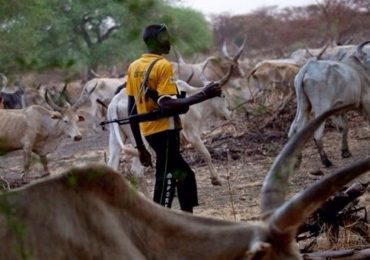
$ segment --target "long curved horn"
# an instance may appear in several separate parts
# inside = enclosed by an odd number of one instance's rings
[[[96,102],[102,106],[103,108],[107,109],[108,107],[105,103],[98,98],[97,100],[96,98]]]
[[[45,90],[44,97],[47,104],[54,110],[59,112],[63,112],[64,109],[56,104],[54,102],[51,98],[49,98],[48,90]]]
[[[90,95],[93,93],[96,88],[98,84],[98,82],[96,82],[95,86],[87,93],[79,97],[79,98],[72,106],[73,109],[76,110],[89,99]]]
[[[363,47],[368,44],[370,43],[370,41],[365,41],[363,42],[357,46],[356,51],[360,56],[360,58],[362,58],[367,54],[363,51]]]
[[[65,82],[64,86],[60,94],[60,96],[64,94],[65,94],[68,84],[69,83]]]
[[[191,83],[190,82],[194,75],[194,71],[192,67],[191,69],[191,73],[188,78],[187,78],[185,82],[187,83]]]
[[[222,86],[226,84],[226,83],[230,78],[234,68],[234,65],[231,64],[229,68],[227,73],[222,78],[215,82],[218,83],[219,83],[221,87]]]
[[[295,164],[297,160],[297,158],[307,141],[312,138],[315,130],[326,118],[335,113],[342,113],[347,110],[354,109],[355,105],[348,105],[346,106],[330,110],[322,114],[310,123],[303,129],[293,136],[284,147],[275,160],[266,177],[263,184],[261,198],[261,206],[263,214],[271,214],[272,211],[281,206],[284,202],[287,189],[286,187],[289,176],[293,173]]]
[[[318,55],[316,57],[317,60],[320,60],[322,55],[323,55],[329,46],[331,44],[327,43],[322,49]]]
[[[101,78],[103,77],[97,73],[92,69],[90,69],[90,72],[94,77]]]
[[[177,48],[173,47],[175,48],[173,48],[176,59],[179,64],[186,64],[186,63],[183,58],[181,54],[177,51]]]
[[[350,37],[341,44],[342,46],[347,45],[348,45],[352,42],[354,38],[352,34]]]
[[[304,48],[306,52],[310,57],[314,57],[315,55],[312,54],[306,46],[305,48]]]
[[[0,77],[2,78],[2,82],[0,83],[2,83],[1,87],[6,87],[8,80],[6,76],[2,73],[0,73]]]
[[[237,61],[240,57],[246,45],[246,37],[245,37],[242,44],[239,48],[234,57],[230,56],[227,50],[226,41],[223,42],[222,51],[223,55],[227,58],[234,61]]]
[[[222,48],[222,52],[225,57],[231,60],[234,59],[229,55],[226,44],[226,40],[224,40],[223,43]]]
[[[206,77],[204,73],[205,70],[208,64],[211,60],[217,61],[218,59],[218,58],[214,56],[211,56],[209,57],[205,60],[201,70],[201,74],[200,77],[202,82],[204,83],[208,81],[209,81]]]
[[[59,94],[58,100],[63,100],[63,102],[65,102],[69,103],[68,96],[67,98],[66,92],[68,84],[66,81],[62,90]]]
[[[246,37],[245,37],[242,44],[239,48],[234,58],[232,59],[235,61],[237,61],[240,57],[243,52],[246,45]]]
[[[229,68],[227,73],[220,79],[215,82],[216,83],[220,84],[222,86],[229,80],[233,71],[234,67],[234,66],[232,63]],[[213,56],[209,57],[208,57],[204,64],[202,68],[201,74],[201,78],[203,82],[204,83],[208,81],[204,73],[205,69],[210,61],[213,60],[217,61],[220,60],[216,57]]]

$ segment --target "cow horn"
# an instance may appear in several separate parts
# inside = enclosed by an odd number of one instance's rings
[[[317,60],[320,60],[322,56],[325,52],[329,46],[329,43],[327,43],[322,49],[318,55],[316,57]]]
[[[69,83],[65,82],[64,86],[60,94],[60,96],[64,94],[67,88],[68,84]]]
[[[98,78],[102,78],[102,76],[100,75],[92,69],[90,69],[91,76],[92,74],[93,76]]]
[[[233,59],[229,54],[227,50],[226,41],[225,39],[223,42],[222,48],[222,52],[225,57],[231,60]]]
[[[230,65],[230,66],[227,73],[223,77],[219,80],[215,82],[217,83],[221,84],[219,85],[222,86],[230,79],[234,66],[235,65]]]
[[[218,58],[214,56],[211,56],[207,58],[202,67],[201,73],[200,77],[202,82],[204,83],[208,81],[209,81],[206,77],[204,73],[205,70],[208,64],[211,60],[217,61],[218,59]]]
[[[2,85],[0,87],[4,88],[5,87],[6,87],[8,80],[6,76],[2,73],[0,73],[0,76],[2,80],[1,79],[1,83]]]
[[[54,102],[51,98],[49,98],[48,90],[45,90],[44,97],[47,104],[54,110],[60,112],[62,112],[64,109],[56,104]]]
[[[96,82],[95,86],[87,93],[83,95],[81,95],[77,101],[72,105],[72,108],[76,110],[83,104],[88,101],[89,96],[93,93],[96,88],[98,84],[98,82]]]
[[[242,44],[239,48],[234,58],[232,59],[235,61],[237,61],[240,57],[243,52],[246,45],[246,37],[245,37]]]
[[[315,210],[322,200],[310,201],[311,206],[307,207],[307,201],[305,200],[294,198],[284,204],[287,188],[288,178],[294,171],[294,167],[297,161],[297,158],[307,141],[312,138],[316,128],[320,126],[326,118],[336,113],[342,113],[347,110],[354,109],[356,105],[348,105],[330,110],[322,114],[311,122],[303,129],[293,136],[284,147],[275,160],[266,177],[263,184],[261,198],[261,205],[262,211],[265,217],[270,217],[270,222],[271,226],[277,229],[281,232],[290,233],[292,239],[294,238],[297,228],[308,215]],[[304,198],[308,196],[306,190]]]
[[[103,108],[108,109],[108,106],[102,101],[98,98],[97,97],[96,102],[102,106]]]
[[[314,56],[309,50],[306,46],[305,49],[305,50],[307,54],[311,57],[315,57]]]
[[[354,38],[352,34],[350,37],[341,44],[342,46],[347,45],[348,45],[352,42]]]
[[[227,58],[234,61],[237,61],[241,55],[245,47],[246,43],[246,37],[245,37],[242,44],[239,48],[234,57],[231,57],[228,52],[227,50],[226,41],[223,42],[222,51],[223,55]]]
[[[363,42],[357,46],[356,50],[358,54],[359,54],[361,58],[365,56],[367,54],[363,51],[363,47],[368,44],[370,43],[370,41],[365,41]]]
[[[187,83],[191,83],[190,82],[194,75],[194,71],[192,67],[191,69],[191,73],[188,78],[187,78],[185,82]]]
[[[66,91],[68,84],[66,81],[62,90],[59,94],[58,100],[60,100],[69,104],[69,102],[68,98],[66,94]]]
[[[174,52],[175,56],[176,56],[176,60],[177,60],[179,64],[186,64],[186,63],[183,58],[181,54],[179,54],[179,53],[175,47],[173,48]]]

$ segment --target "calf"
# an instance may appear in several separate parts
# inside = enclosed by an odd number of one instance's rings
[[[0,215],[0,250],[2,259],[22,259],[26,258],[39,259],[204,259],[249,259],[272,260],[276,259],[293,260],[303,259],[295,239],[298,228],[310,214],[318,208],[333,194],[349,182],[370,169],[370,158],[343,169],[318,181],[287,201],[288,179],[294,172],[294,165],[297,157],[306,142],[311,138],[315,128],[321,124],[325,118],[335,112],[343,112],[343,107],[325,113],[314,120],[287,143],[275,160],[266,176],[262,189],[261,201],[262,220],[246,222],[235,222],[196,216],[185,213],[172,211],[138,195],[126,182],[122,176],[111,169],[102,165],[93,164],[80,168],[69,169],[62,175],[40,181],[19,189],[0,195],[1,208]]]

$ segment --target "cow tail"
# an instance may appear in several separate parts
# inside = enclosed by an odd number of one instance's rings
[[[118,123],[114,123],[110,124],[110,131],[114,131],[113,132],[118,142],[122,149],[125,149],[121,135],[121,133],[120,128]],[[112,103],[108,106],[107,115],[108,122],[109,121],[117,119],[118,119],[117,106],[118,105],[117,102],[114,102],[114,104]]]
[[[290,137],[298,130],[303,126],[298,125],[300,121],[301,117],[305,116],[305,105],[303,104],[309,104],[309,101],[307,96],[304,90],[303,81],[303,79],[306,73],[309,62],[308,62],[300,69],[296,75],[294,80],[294,84],[296,96],[296,100],[297,105],[296,114],[288,134],[288,137]]]

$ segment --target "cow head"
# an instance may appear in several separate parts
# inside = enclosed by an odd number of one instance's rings
[[[45,99],[48,105],[55,111],[59,112],[61,116],[54,115],[51,117],[57,120],[61,120],[63,123],[63,129],[65,133],[66,134],[72,139],[75,141],[78,141],[82,139],[82,136],[79,128],[77,124],[77,122],[85,120],[82,116],[78,115],[77,114],[77,108],[79,107],[72,105],[72,106],[68,103],[66,103],[64,107],[62,107],[54,103],[54,101],[50,98],[49,97],[47,89],[45,92]]]
[[[370,43],[370,41],[365,41],[357,46],[355,54],[356,56],[361,62],[366,69],[369,74],[370,74],[370,57],[363,49],[364,46]]]

